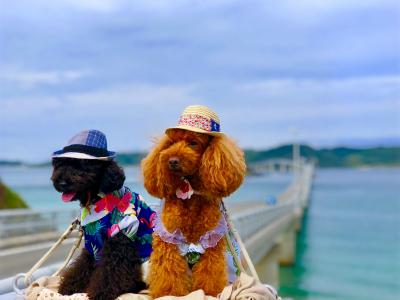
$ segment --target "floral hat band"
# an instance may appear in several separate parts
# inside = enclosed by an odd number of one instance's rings
[[[185,115],[181,116],[178,122],[177,126],[181,126],[183,125],[197,127],[195,128],[201,129],[208,132],[220,132],[220,124],[218,123],[214,120],[200,115],[191,114],[189,115]]]
[[[217,135],[222,135],[221,130],[220,121],[216,113],[209,108],[205,106],[199,105],[193,105],[187,107],[183,112],[179,118],[177,126],[169,128],[166,131],[167,134],[170,129],[183,129],[200,133],[203,133],[216,136]]]

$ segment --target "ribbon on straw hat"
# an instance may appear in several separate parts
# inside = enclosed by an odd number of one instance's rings
[[[185,108],[180,117],[176,126],[166,129],[167,135],[169,131],[175,129],[182,129],[195,132],[207,134],[215,136],[219,136],[223,134],[221,131],[220,120],[216,113],[207,106],[199,105],[192,105]]]

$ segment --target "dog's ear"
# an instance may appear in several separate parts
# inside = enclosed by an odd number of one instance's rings
[[[242,184],[246,171],[246,166],[243,152],[232,140],[225,136],[216,136],[211,140],[210,144],[205,151],[202,157],[201,165],[199,171],[200,178],[206,191],[212,195],[220,197],[226,197],[236,190]]]
[[[100,191],[106,194],[114,191],[119,189],[123,186],[125,179],[125,175],[123,169],[114,161],[109,161],[106,166],[100,187]]]
[[[144,179],[144,185],[149,194],[155,197],[159,198],[163,198],[165,195],[164,186],[162,183],[163,179],[160,170],[160,152],[165,149],[166,149],[172,144],[172,140],[165,134],[163,137],[155,141],[156,142],[155,146],[149,153],[142,161],[141,163],[143,179]]]

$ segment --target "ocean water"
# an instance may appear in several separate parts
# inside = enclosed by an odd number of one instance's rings
[[[65,208],[65,205],[76,206],[76,203],[65,203],[61,201],[60,195],[53,187],[50,180],[52,169],[49,167],[36,168],[22,167],[0,167],[0,178],[15,191],[20,194],[30,207],[34,209],[40,209]],[[291,173],[278,173],[262,176],[252,177],[247,177],[243,185],[232,195],[225,202],[248,201],[264,201],[271,196],[275,196],[282,192],[287,186],[291,179]],[[126,176],[126,180],[125,184],[134,191],[140,194],[150,203],[157,203],[158,200],[149,195],[144,188],[140,173],[140,168],[129,166],[124,168]]]
[[[282,296],[298,300],[317,300],[328,299],[353,300],[400,299],[400,169],[322,169],[317,171],[309,207],[303,220],[302,229],[298,236],[296,261],[295,266],[280,268],[280,286],[279,291]],[[33,209],[62,208],[76,203],[65,204],[61,201],[60,196],[52,187],[50,182],[51,168],[0,167],[0,178],[20,194]],[[242,187],[226,201],[232,202],[263,201],[273,195],[277,195],[284,190],[291,180],[290,174],[274,174],[257,177],[248,177]],[[127,179],[127,185],[144,196],[149,203],[158,201],[145,192],[140,176],[140,169],[133,167],[125,168]]]
[[[309,207],[302,224],[303,228],[297,239],[297,252],[296,263],[293,267],[281,268],[280,273],[280,294],[299,300],[311,299],[370,300],[389,300],[400,299],[400,169],[326,169],[317,171]]]

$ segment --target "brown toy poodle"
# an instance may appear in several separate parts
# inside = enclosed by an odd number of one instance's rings
[[[182,115],[177,127],[168,129],[165,135],[142,162],[145,187],[150,194],[164,200],[163,209],[157,220],[153,236],[153,252],[150,258],[149,285],[151,296],[156,297],[167,295],[181,296],[202,288],[206,294],[216,296],[228,283],[225,255],[226,247],[224,236],[226,232],[226,224],[220,210],[222,198],[228,196],[240,186],[244,178],[246,169],[243,153],[232,140],[219,132],[219,119],[208,107],[198,106],[189,106]]]

